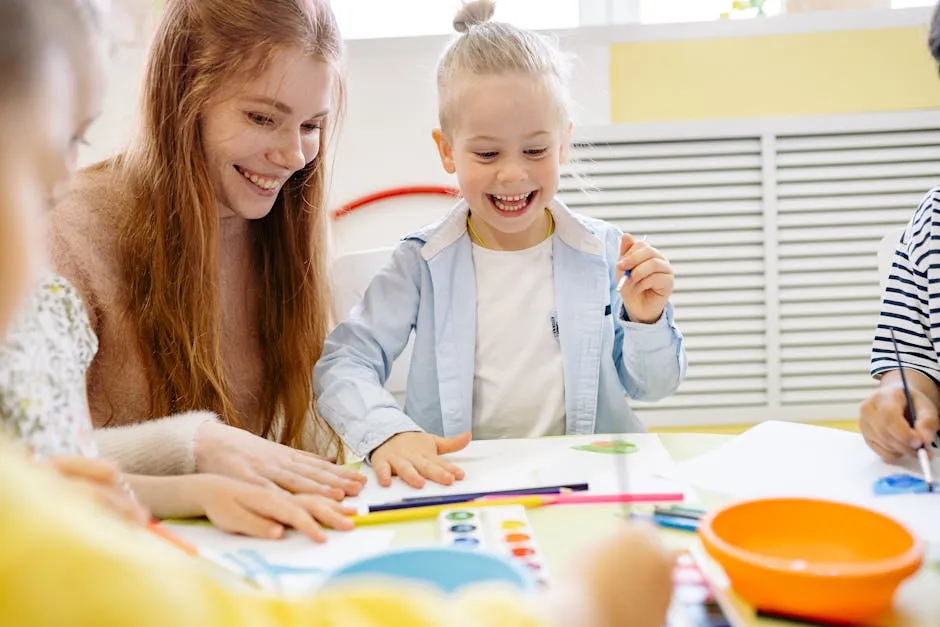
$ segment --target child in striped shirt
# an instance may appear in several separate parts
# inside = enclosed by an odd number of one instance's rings
[[[861,404],[860,429],[868,445],[885,460],[891,462],[915,455],[920,446],[928,445],[928,451],[935,450],[940,442],[938,411],[940,406],[940,281],[940,186],[928,192],[908,224],[898,244],[884,294],[871,354],[871,375],[881,381],[879,387]],[[911,396],[914,425],[910,426],[905,416],[907,405],[892,341],[892,331],[895,336]],[[935,60],[940,64],[940,5],[934,11],[930,30],[929,47]]]

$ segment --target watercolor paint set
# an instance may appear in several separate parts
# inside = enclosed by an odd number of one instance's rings
[[[667,618],[666,627],[734,627],[740,623],[739,619],[732,621],[693,555],[688,552],[683,552],[678,557],[673,573],[673,598]]]
[[[438,516],[441,542],[445,545],[472,550],[486,551],[509,557],[531,572],[540,586],[548,583],[548,574],[542,552],[537,543],[525,507],[521,505],[502,506],[481,508],[466,507],[443,510]]]

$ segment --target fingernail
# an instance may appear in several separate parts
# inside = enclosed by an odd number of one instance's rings
[[[280,537],[283,532],[283,527],[279,526],[272,526],[269,531],[268,536],[275,539]]]

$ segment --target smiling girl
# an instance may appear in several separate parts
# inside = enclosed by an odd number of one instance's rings
[[[573,213],[557,198],[561,165],[568,159],[571,131],[566,65],[560,52],[541,35],[490,20],[493,2],[480,1],[467,4],[454,22],[461,34],[446,50],[438,66],[440,126],[433,134],[445,171],[456,175],[463,198],[441,221],[403,239],[389,265],[375,276],[361,303],[328,337],[315,377],[320,412],[357,454],[369,456],[380,483],[388,486],[392,473],[418,488],[428,479],[447,485],[463,476],[462,470],[438,456],[462,448],[470,439],[517,438],[573,434],[631,432],[644,429],[625,399],[658,400],[674,392],[684,376],[686,357],[669,301],[674,281],[671,265],[658,250],[611,225]],[[391,366],[415,332],[404,412],[383,387]],[[630,278],[619,285],[625,270]]]

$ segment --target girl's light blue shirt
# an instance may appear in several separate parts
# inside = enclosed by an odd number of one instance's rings
[[[420,431],[451,437],[471,430],[475,355],[476,299],[472,246],[466,228],[468,205],[462,200],[441,220],[403,239],[386,267],[373,278],[360,304],[329,335],[314,374],[318,410],[357,456],[365,456],[397,432]],[[660,320],[650,325],[627,321],[616,286],[621,230],[607,223],[573,213],[557,199],[550,206],[556,227],[553,237],[553,259],[556,305],[554,320],[546,320],[545,325],[556,324],[563,361],[567,434],[636,432],[645,430],[625,398],[654,402],[673,393],[684,378],[687,362],[682,335],[674,323],[672,304],[668,304]],[[403,412],[384,386],[393,363],[415,333]]]

